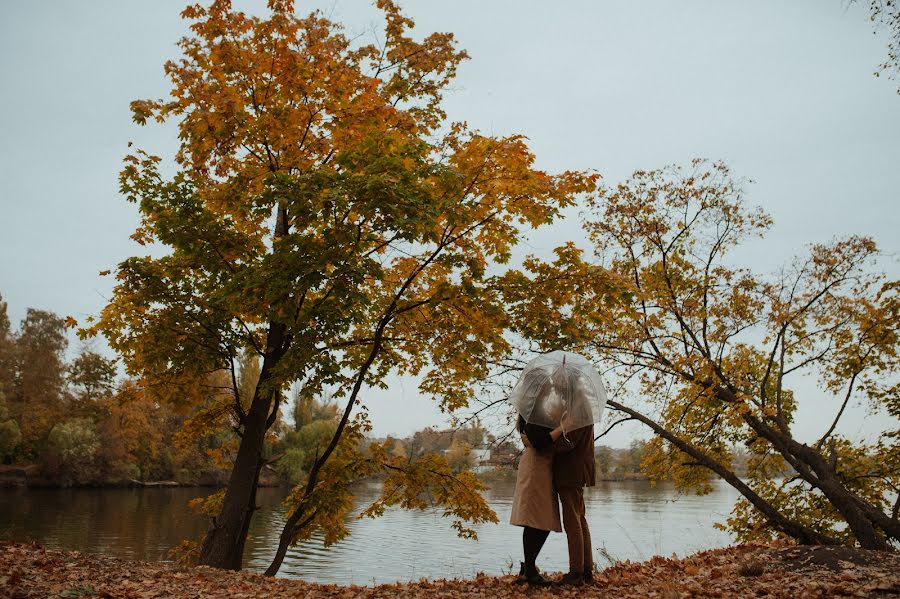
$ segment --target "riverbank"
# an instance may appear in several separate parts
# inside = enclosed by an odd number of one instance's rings
[[[181,568],[169,564],[128,561],[77,552],[52,551],[35,544],[0,542],[0,596],[19,599],[43,597],[120,597],[124,598],[175,597],[357,597],[376,598],[399,597],[489,597],[499,599],[526,596],[651,598],[712,597],[769,597],[774,598],[859,597],[900,598],[900,554],[843,548],[745,545],[701,552],[682,559],[655,557],[643,563],[619,563],[597,574],[592,585],[578,588],[566,587],[539,589],[515,585],[513,576],[481,576],[466,580],[440,580],[367,587],[311,584],[302,581],[265,577],[255,573],[222,571],[203,567]]]

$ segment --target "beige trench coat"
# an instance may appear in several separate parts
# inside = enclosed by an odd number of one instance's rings
[[[519,463],[510,521],[511,525],[526,526],[538,529],[558,532],[562,532],[558,498],[553,482],[553,450],[541,451],[526,446]]]

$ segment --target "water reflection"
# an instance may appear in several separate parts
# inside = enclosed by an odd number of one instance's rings
[[[350,538],[325,550],[319,537],[291,549],[279,575],[322,582],[367,584],[438,577],[471,576],[480,571],[500,575],[520,559],[521,528],[508,526],[514,482],[494,482],[486,497],[497,513],[501,524],[480,526],[478,542],[457,539],[439,513],[390,510],[380,519],[349,520]],[[209,493],[207,489],[0,489],[0,538],[37,541],[51,548],[73,549],[147,561],[167,560],[167,551],[185,538],[200,538],[208,523],[185,507],[190,499]],[[652,486],[643,482],[602,482],[585,493],[587,511],[595,547],[603,546],[618,559],[646,559],[655,554],[682,554],[730,543],[729,537],[711,525],[725,520],[737,494],[727,485],[718,484],[712,494],[703,497],[678,495],[667,485]],[[280,503],[285,491],[278,489],[260,489],[258,502],[261,507],[251,527],[244,560],[249,569],[264,570],[271,560],[283,520]],[[565,536],[552,533],[538,562],[545,571],[564,570],[567,566]],[[365,482],[356,487],[358,510],[378,496],[379,482]]]

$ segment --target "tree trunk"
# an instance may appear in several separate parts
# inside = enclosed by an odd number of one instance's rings
[[[689,455],[701,465],[714,472],[744,496],[768,521],[775,528],[803,544],[837,545],[839,542],[785,516],[776,508],[757,494],[733,472],[692,445],[684,441],[646,416],[612,400],[608,400],[608,404],[615,409],[626,413],[648,426],[658,435],[673,445],[681,451]]]
[[[283,324],[272,322],[269,327],[266,352],[251,406],[245,416],[241,440],[219,515],[214,518],[201,547],[199,564],[236,571],[241,569],[243,552],[251,518],[256,508],[255,503],[259,474],[263,461],[263,448],[270,413],[277,389],[270,384],[273,369],[282,356],[285,328]]]
[[[322,455],[317,458],[309,473],[303,498],[300,503],[287,518],[279,539],[279,545],[272,562],[264,573],[269,576],[274,576],[280,568],[289,546],[296,533],[310,524],[317,515],[314,510],[303,522],[299,522],[309,498],[313,492],[320,471],[336,448],[351,414],[366,375],[381,350],[384,331],[393,316],[399,298],[416,276],[411,275],[394,297],[393,301],[381,318],[374,333],[372,347],[366,360],[361,366],[355,377],[355,381],[340,421],[332,438]],[[429,261],[436,257],[436,252]]]
[[[263,363],[251,406],[244,416],[241,440],[219,515],[214,518],[201,547],[199,564],[240,571],[245,543],[253,513],[256,509],[256,495],[260,470],[263,464],[263,451],[265,435],[270,425],[270,413],[274,399],[279,390],[270,380],[274,369],[287,349],[287,326],[282,323],[270,320],[268,329]],[[277,207],[273,243],[289,233],[289,221],[286,207],[281,202]]]
[[[282,564],[292,540],[292,536],[295,528],[299,520],[299,510],[295,510],[289,517],[284,526],[279,538],[279,541],[275,556],[265,572],[266,576],[275,576],[280,568]],[[311,522],[312,517],[308,518]]]
[[[890,548],[886,539],[878,530],[867,512],[863,507],[866,502],[848,490],[832,468],[818,450],[796,441],[789,435],[776,429],[749,413],[743,418],[755,432],[772,443],[776,450],[785,457],[803,479],[811,485],[819,489],[828,500],[841,514],[860,546],[865,549],[886,550]]]

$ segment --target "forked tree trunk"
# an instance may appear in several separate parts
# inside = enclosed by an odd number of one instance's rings
[[[841,480],[834,468],[825,458],[818,449],[798,442],[789,435],[769,425],[751,414],[745,414],[744,419],[755,433],[769,441],[807,483],[820,490],[834,508],[841,514],[860,546],[865,549],[886,550],[890,548],[886,536],[897,538],[899,526],[885,514],[848,489]],[[882,518],[878,518],[871,512],[878,512]]]
[[[287,349],[286,338],[287,329],[285,324],[273,321],[269,323],[263,362],[251,405],[244,417],[241,440],[219,515],[214,518],[203,542],[199,560],[200,564],[224,569],[237,570],[242,569],[242,557],[251,519],[256,508],[256,495],[260,470],[263,464],[263,452],[265,436],[272,421],[273,404],[279,389],[271,383],[272,373]],[[280,202],[276,211],[276,223],[273,238],[275,242],[289,233],[289,221],[286,207]]]

